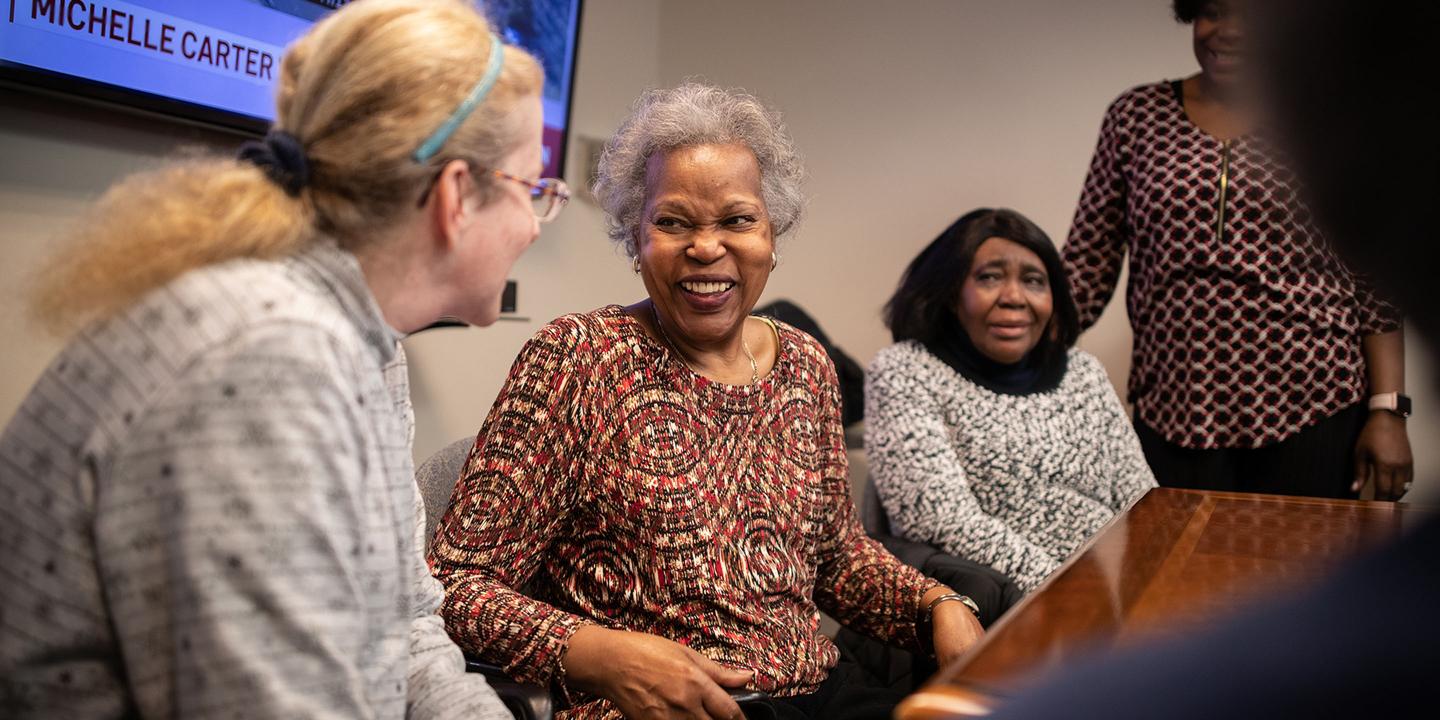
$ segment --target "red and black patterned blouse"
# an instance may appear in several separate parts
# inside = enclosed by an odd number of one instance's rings
[[[1131,262],[1127,306],[1135,336],[1129,394],[1141,420],[1171,442],[1189,448],[1251,448],[1276,443],[1362,399],[1368,385],[1360,338],[1399,328],[1400,316],[1346,268],[1321,237],[1295,192],[1293,177],[1257,135],[1223,142],[1199,129],[1187,118],[1175,83],[1155,83],[1124,92],[1109,108],[1063,255],[1084,328],[1093,324],[1111,297],[1127,251]]]
[[[850,499],[835,371],[818,342],[789,326],[777,322],[780,344],[775,368],[756,386],[726,386],[695,374],[617,305],[554,320],[525,345],[478,437],[429,555],[432,569],[446,587],[446,627],[461,646],[526,681],[549,683],[558,679],[559,661],[573,632],[586,623],[659,635],[689,646],[728,667],[755,671],[754,686],[780,696],[813,692],[839,659],[836,647],[819,632],[818,608],[858,631],[917,650],[916,619],[921,596],[935,584],[893,557],[861,530]],[[609,702],[577,697],[569,718],[617,717]]]

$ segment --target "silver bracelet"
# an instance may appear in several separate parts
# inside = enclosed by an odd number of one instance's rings
[[[938,604],[948,601],[956,601],[964,604],[978,619],[980,611],[977,603],[969,597],[958,593],[947,593],[934,599],[927,605],[924,618],[924,624],[931,624],[934,609]]]

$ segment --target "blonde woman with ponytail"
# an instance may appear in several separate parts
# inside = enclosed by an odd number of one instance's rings
[[[36,317],[71,338],[0,437],[0,702],[6,717],[509,718],[480,676],[470,675],[436,612],[442,593],[422,560],[424,522],[409,455],[412,423],[400,337],[449,314],[480,326],[494,322],[507,270],[569,196],[562,182],[533,179],[541,167],[540,69],[529,55],[501,44],[475,9],[457,0],[360,0],[325,18],[289,50],[281,67],[276,125],[264,141],[247,144],[237,159],[195,159],[129,178],[110,190],[37,283]]]

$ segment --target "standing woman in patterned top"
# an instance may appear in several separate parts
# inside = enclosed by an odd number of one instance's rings
[[[1193,26],[1194,50],[1202,72],[1184,80],[1145,85],[1126,92],[1110,106],[1063,254],[1084,328],[1094,324],[1112,295],[1127,252],[1132,263],[1126,302],[1135,336],[1129,394],[1144,452],[1162,486],[1354,498],[1364,485],[1373,482],[1377,499],[1398,500],[1408,489],[1413,465],[1404,422],[1410,407],[1404,392],[1403,337],[1399,315],[1343,264],[1318,233],[1280,156],[1252,124],[1245,84],[1246,64],[1242,6],[1235,0],[1175,0],[1175,18]]]
[[[41,280],[37,310],[53,326],[85,323],[32,390],[0,439],[0,702],[7,717],[500,718],[511,717],[482,678],[468,673],[438,614],[442,589],[422,557],[424,520],[411,462],[412,420],[400,337],[449,314],[483,326],[495,321],[507,270],[536,236],[559,186],[528,181],[541,167],[540,68],[530,56],[501,44],[472,6],[451,0],[365,0],[328,15],[287,51],[281,67],[275,126],[263,142],[247,144],[240,159],[200,158],[133,176],[110,190]]]
[[[556,319],[523,348],[480,433],[431,548],[431,565],[447,587],[446,626],[464,648],[526,680],[557,686],[569,703],[568,718],[737,718],[741,710],[725,689],[746,686],[769,692],[780,717],[888,717],[899,694],[865,687],[818,625],[822,609],[855,630],[919,651],[933,648],[942,661],[956,657],[982,632],[967,601],[901,563],[863,533],[850,500],[836,374],[819,342],[787,325],[749,316],[776,264],[775,241],[794,227],[801,211],[801,164],[777,116],[749,95],[691,84],[645,94],[604,151],[595,190],[611,219],[610,235],[629,255],[649,298]]]

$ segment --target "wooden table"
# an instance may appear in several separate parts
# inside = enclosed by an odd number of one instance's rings
[[[895,715],[902,720],[980,716],[1025,679],[1062,666],[1095,649],[1189,630],[1259,597],[1315,579],[1339,561],[1419,523],[1437,509],[1401,504],[1156,488],[1105,527],[1082,551],[992,627],[982,642],[900,705]]]

